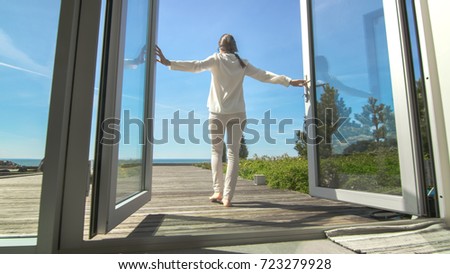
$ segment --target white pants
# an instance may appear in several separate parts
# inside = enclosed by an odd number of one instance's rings
[[[246,121],[246,117],[245,113],[226,114],[210,113],[209,118],[209,128],[212,146],[211,164],[213,185],[214,193],[219,193],[223,194],[223,198],[231,201],[233,197],[237,181],[239,169],[239,157],[240,145],[243,131]],[[223,164],[222,162],[224,134],[226,130],[227,136],[227,159],[228,159],[226,176],[224,180],[223,171]]]

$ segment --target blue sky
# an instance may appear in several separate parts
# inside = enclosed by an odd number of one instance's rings
[[[0,91],[1,95],[0,104],[0,117],[2,117],[0,131],[0,158],[40,158],[44,155],[49,103],[56,37],[59,14],[59,1],[53,0],[36,1],[32,0],[24,0],[18,1],[0,0]]]
[[[182,1],[178,0],[160,0],[158,43],[170,59],[203,59],[216,51],[218,38],[224,33],[230,33],[235,36],[242,57],[247,59],[258,67],[295,78],[302,77],[301,46],[299,8],[299,0],[274,1],[270,0],[230,0],[225,3],[221,1],[199,0]],[[9,119],[2,119],[2,126],[0,130],[0,158],[42,158],[44,154],[49,102],[60,1],[54,0],[26,0],[16,1],[0,0],[0,91],[2,95],[0,102],[0,115]],[[292,145],[284,145],[284,140],[292,137],[294,128],[299,128],[304,112],[302,89],[260,83],[248,78],[245,82],[245,94],[249,118],[262,119],[266,111],[271,110],[271,118],[280,119],[287,118],[292,119],[296,125],[286,126],[286,131],[291,134],[279,134],[276,126],[270,136],[277,139],[277,145],[268,144],[262,140],[255,144],[249,145],[250,155],[280,155],[284,153],[296,155]],[[180,111],[180,118],[186,118],[189,111],[195,111],[195,117],[204,122],[208,115],[206,106],[210,77],[209,73],[193,74],[170,71],[158,64],[157,77],[156,110],[156,121],[163,119],[172,119],[175,111]],[[210,149],[208,143],[177,145],[169,138],[169,144],[155,146],[155,158],[209,158]],[[201,126],[196,126],[195,136],[202,140]],[[136,41],[136,48],[141,47],[142,41]],[[254,125],[253,128],[259,131],[264,127]]]
[[[161,0],[160,5],[158,43],[163,50],[167,58],[177,60],[196,60],[203,59],[217,51],[219,37],[224,33],[232,33],[237,41],[240,56],[248,60],[257,67],[294,78],[302,78],[300,15],[299,0],[274,1],[270,0],[232,0],[228,1],[192,0],[188,1],[170,0]],[[278,141],[274,144],[270,144],[263,139],[264,128],[261,124],[248,127],[258,131],[262,138],[255,144],[248,145],[250,155],[281,155],[285,153],[296,155],[292,144],[285,145],[285,140],[293,138],[294,130],[301,128],[304,114],[303,89],[262,83],[247,77],[244,83],[244,89],[248,118],[262,120],[266,111],[271,111],[271,117],[278,120],[291,119],[294,124],[286,126],[286,134],[279,133],[278,125],[272,126],[270,136]],[[196,118],[200,119],[202,124],[209,117],[206,105],[210,82],[210,72],[196,74],[172,71],[158,64],[157,74],[156,119],[171,119],[178,109],[182,118],[187,118],[190,111],[194,111]],[[210,148],[208,144],[202,141],[200,145],[187,143],[182,145],[173,142],[155,146],[155,158],[209,158]],[[196,126],[195,136],[202,140],[202,126]]]

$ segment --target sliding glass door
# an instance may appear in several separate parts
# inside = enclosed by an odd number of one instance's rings
[[[301,8],[303,33],[304,69],[305,73],[312,81],[307,90],[306,112],[308,136],[308,157],[310,165],[310,193],[315,196],[352,202],[379,208],[412,214],[421,214],[420,189],[417,182],[410,101],[403,52],[401,19],[397,1],[369,1],[347,0],[341,1],[303,0]]]

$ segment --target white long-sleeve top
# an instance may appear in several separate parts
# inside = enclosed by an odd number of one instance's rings
[[[228,114],[245,112],[245,105],[243,91],[243,82],[245,76],[249,76],[257,80],[264,82],[288,86],[292,78],[282,75],[278,75],[271,72],[259,69],[251,65],[247,60],[243,60],[247,67],[242,68],[238,59],[234,54],[224,53],[216,53],[203,60],[199,61],[171,61],[170,69],[189,72],[200,72],[209,70],[211,73],[211,81],[210,92],[208,97],[207,106],[210,112],[215,113]]]

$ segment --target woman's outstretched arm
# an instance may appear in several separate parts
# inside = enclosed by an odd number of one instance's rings
[[[300,79],[292,79],[286,76],[273,73],[272,72],[263,70],[255,67],[249,63],[248,62],[246,69],[246,75],[247,75],[257,80],[268,83],[279,84],[286,86],[293,86],[302,87],[306,85],[309,81]]]
[[[203,60],[181,61],[175,60],[169,61],[164,55],[161,49],[157,45],[156,48],[157,61],[166,66],[169,66],[171,70],[175,70],[188,72],[192,72],[196,73],[208,70],[215,64],[215,58],[213,54],[207,58]]]

